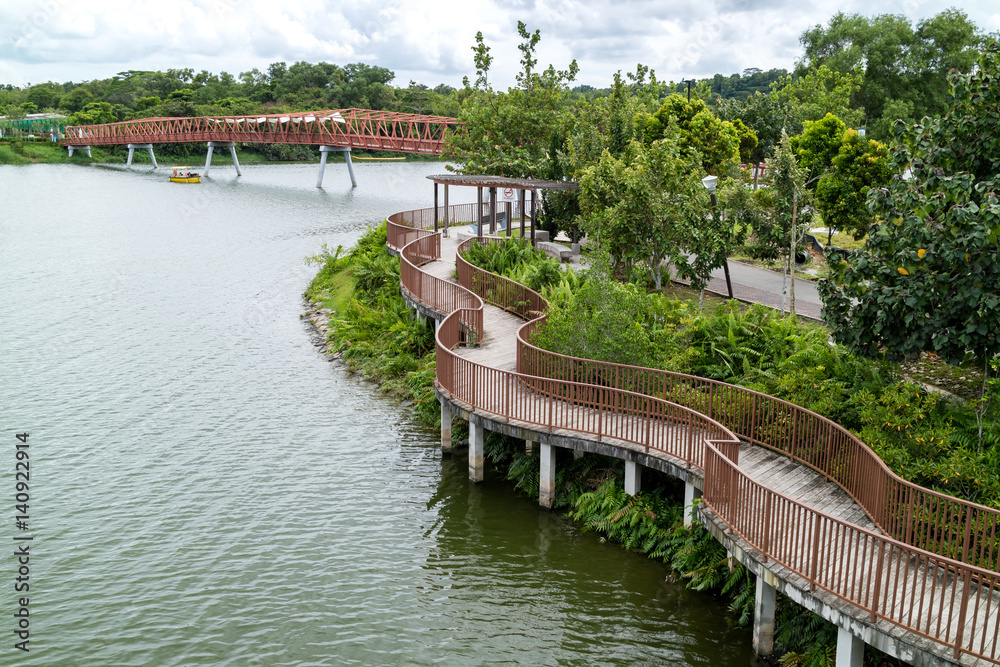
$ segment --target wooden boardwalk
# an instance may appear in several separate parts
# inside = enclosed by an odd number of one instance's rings
[[[788,502],[776,510],[768,526],[763,527],[772,572],[883,634],[933,655],[943,664],[982,665],[998,663],[964,653],[955,658],[953,649],[933,641],[937,636],[953,642],[958,634],[962,643],[981,655],[992,656],[1000,620],[1000,586],[978,584],[958,577],[940,557],[914,558],[912,552],[892,546],[865,511],[842,488],[817,471],[763,447],[743,443],[739,448],[739,471],[749,480],[728,503],[740,503],[741,493],[749,497],[755,485],[782,495]],[[642,434],[648,432],[649,413],[631,415],[620,412],[608,418],[592,406],[556,399],[531,381],[516,377],[517,331],[525,322],[512,314],[487,304],[484,308],[484,336],[479,346],[456,348],[455,355],[484,367],[483,375],[464,375],[453,387],[456,395],[481,396],[470,408],[499,420],[526,428],[583,437],[672,460],[675,465],[691,466],[669,453],[678,449],[672,442],[706,438],[706,432],[691,433],[689,426],[677,423],[663,424],[655,442],[643,441]],[[441,241],[441,259],[421,266],[424,272],[453,283],[458,240],[450,237]],[[730,527],[754,550],[760,545],[761,517],[749,517]],[[477,392],[471,383],[492,381],[496,377],[496,392]],[[962,594],[970,587],[974,602],[962,615]],[[815,509],[834,519],[824,523],[801,508]],[[878,595],[881,607],[872,599],[860,599],[865,608],[849,601]],[[876,618],[869,618],[868,608],[879,609]],[[769,558],[762,550],[759,557],[768,564]],[[781,554],[794,554],[783,562]]]

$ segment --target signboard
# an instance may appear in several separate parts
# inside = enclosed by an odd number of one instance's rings
[[[516,191],[514,188],[506,187],[498,190],[498,199],[501,201],[517,201]]]

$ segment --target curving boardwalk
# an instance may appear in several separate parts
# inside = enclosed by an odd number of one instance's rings
[[[461,258],[459,243],[426,229],[429,209],[395,214],[388,219],[388,246],[400,253],[402,292],[417,309],[437,319],[437,386],[443,409],[443,433],[450,435],[451,413],[470,419],[470,475],[481,480],[481,428],[500,430],[542,444],[542,500],[546,499],[546,478],[554,480],[554,445],[625,458],[627,473],[648,465],[685,479],[692,497],[704,492],[697,517],[737,557],[757,575],[757,616],[753,638],[758,652],[769,653],[772,636],[775,589],[839,625],[837,665],[859,665],[864,642],[917,665],[1000,665],[996,637],[1000,624],[1000,512],[924,489],[897,477],[862,442],[837,424],[788,402],[728,384],[680,374],[567,357],[532,346],[531,333],[544,324],[545,300],[528,288],[470,265]],[[453,207],[451,219],[458,223],[478,217],[467,207]],[[488,239],[471,239],[464,244],[495,242]]]

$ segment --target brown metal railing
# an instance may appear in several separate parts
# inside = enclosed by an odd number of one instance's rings
[[[720,422],[747,441],[767,447],[816,470],[843,488],[887,535],[930,552],[994,571],[1000,558],[1000,511],[917,486],[895,475],[871,449],[850,432],[829,419],[787,401],[723,382],[672,372],[569,357],[538,348],[529,342],[535,330],[544,324],[544,317],[519,329],[517,370],[525,374],[601,384],[662,397],[699,411]]]
[[[704,502],[742,538],[760,551],[763,562],[774,561],[807,581],[811,591],[820,588],[868,612],[872,623],[881,618],[952,648],[956,660],[965,652],[998,663],[995,637],[1000,626],[1000,575],[923,550],[887,536],[868,531],[796,501],[751,479],[720,451],[711,445],[706,452]]]
[[[452,352],[457,344],[482,337],[482,301],[477,307],[452,309],[437,331],[437,382],[457,400],[507,419],[621,440],[676,457],[705,470],[705,503],[747,543],[808,582],[811,589],[820,588],[867,612],[872,620],[883,619],[953,649],[956,660],[963,652],[999,664],[994,640],[1000,627],[1000,576],[998,572],[998,511],[928,490],[899,478],[858,438],[830,420],[781,399],[717,381],[677,373],[576,358],[545,351],[529,343],[532,335],[546,321],[543,315],[528,322],[517,331],[517,373],[479,365]],[[824,474],[851,495],[886,535],[879,535],[799,503],[752,480],[738,469],[738,436],[781,453]],[[458,254],[459,282],[485,300],[528,319],[545,308],[545,299],[525,287],[469,264]],[[418,258],[429,253],[413,251]]]

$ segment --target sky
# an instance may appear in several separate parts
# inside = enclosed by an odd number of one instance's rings
[[[89,0],[0,1],[0,84],[26,85],[48,81],[65,82],[108,78],[120,71],[183,68],[235,74],[257,68],[265,72],[270,62],[324,61],[342,65],[359,61],[395,71],[394,86],[406,86],[411,80],[433,87],[441,83],[459,87],[464,76],[475,77],[471,50],[477,31],[481,31],[494,59],[489,82],[500,89],[513,85],[519,62],[517,20],[542,31],[537,56],[540,69],[550,64],[564,70],[574,58],[581,67],[577,82],[607,88],[615,71],[634,71],[638,62],[652,68],[661,80],[728,75],[750,68],[793,68],[802,51],[798,38],[804,30],[827,22],[835,12],[904,15],[914,23],[957,5],[985,32],[1000,32],[1000,4],[995,0],[964,0],[960,3],[913,0],[844,0],[832,3],[809,0],[640,0],[625,2],[582,0],[437,0],[348,0],[342,3],[317,0]]]

